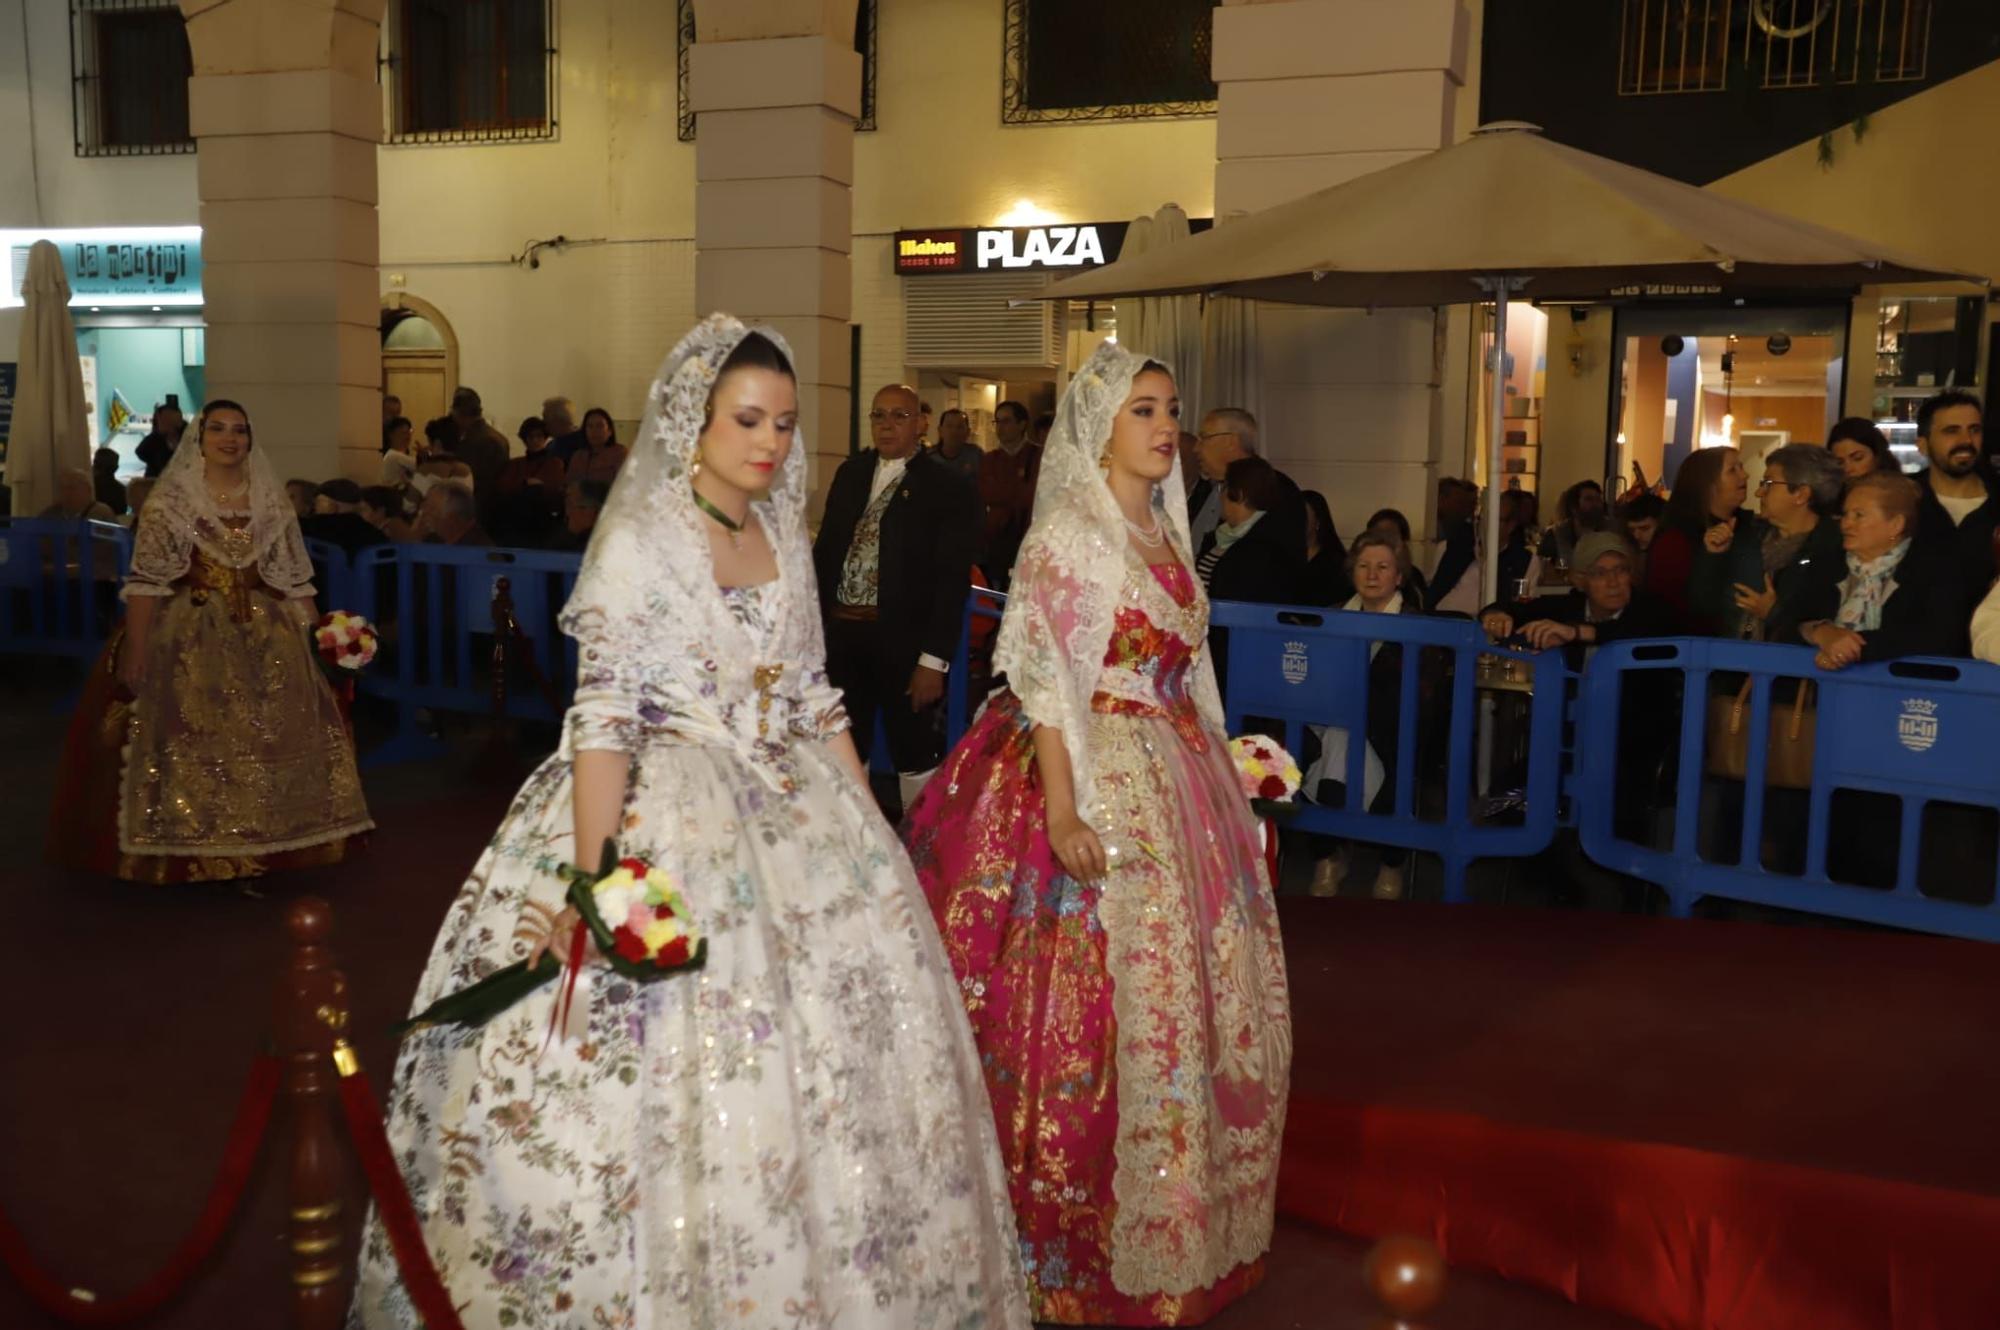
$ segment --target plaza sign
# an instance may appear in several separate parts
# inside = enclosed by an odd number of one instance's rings
[[[960,228],[898,232],[894,242],[894,271],[900,275],[914,275],[1032,270],[1070,270],[1098,267],[1117,260],[1130,224],[1125,222],[1092,223],[1002,228]],[[1191,222],[1192,230],[1206,230],[1211,223],[1205,219]]]
[[[38,240],[47,239],[57,246],[72,295],[71,308],[182,309],[201,307],[201,233],[199,227],[153,227],[0,231],[0,249],[9,259],[8,280],[0,289],[0,308],[21,306],[29,248]]]

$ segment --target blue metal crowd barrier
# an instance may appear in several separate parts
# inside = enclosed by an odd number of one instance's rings
[[[560,632],[556,621],[582,566],[579,554],[484,547],[464,548],[427,544],[389,544],[365,548],[354,556],[348,589],[352,609],[378,624],[384,657],[360,676],[361,690],[397,705],[398,731],[388,743],[365,754],[366,765],[379,765],[425,755],[436,747],[419,722],[419,710],[489,714],[494,710],[495,682],[491,674],[494,598],[502,577],[508,581],[516,621],[527,640],[533,662],[563,705],[574,691],[576,653],[573,641]],[[504,689],[504,714],[516,718],[560,721],[538,689],[517,676]]]
[[[1446,900],[1464,899],[1467,867],[1477,858],[1530,856],[1549,846],[1558,823],[1564,705],[1568,676],[1560,651],[1525,655],[1492,647],[1469,620],[1218,602],[1211,609],[1211,624],[1226,631],[1226,721],[1230,734],[1242,734],[1253,722],[1277,722],[1285,748],[1301,755],[1308,724],[1341,729],[1348,735],[1344,807],[1331,807],[1302,800],[1290,827],[1428,852],[1444,861]],[[1519,661],[1530,702],[1519,820],[1481,817],[1475,804],[1480,657]],[[1367,809],[1365,776],[1372,652],[1377,642],[1402,645],[1392,809],[1379,813]],[[1421,815],[1418,783],[1426,774],[1419,743],[1423,657],[1434,649],[1449,659],[1442,815],[1437,820]]]
[[[338,610],[357,612],[352,601],[352,566],[348,555],[339,545],[323,540],[306,538],[304,543],[313,565],[317,605],[322,613]]]
[[[2000,843],[2000,768],[1990,757],[2000,732],[2000,668],[1970,661],[1908,660],[1823,673],[1807,649],[1692,638],[1624,643],[1597,650],[1582,678],[1566,748],[1567,673],[1559,650],[1526,655],[1491,646],[1470,621],[1218,602],[1211,613],[1226,671],[1225,719],[1231,734],[1268,721],[1293,753],[1303,753],[1306,725],[1345,730],[1348,739],[1341,805],[1301,802],[1295,828],[1428,852],[1444,861],[1447,900],[1463,899],[1467,868],[1476,858],[1532,856],[1547,847],[1563,818],[1573,814],[1586,855],[1602,866],[1659,884],[1677,914],[1708,895],[1924,931],[2000,941],[1994,855],[1938,892],[1940,862],[1949,874],[1969,815],[1986,818]],[[400,721],[392,741],[366,755],[371,766],[432,752],[418,712],[493,713],[493,594],[504,576],[529,655],[560,707],[574,691],[576,649],[555,622],[581,568],[578,554],[401,544],[365,548],[351,561],[335,546],[309,541],[325,608],[346,608],[375,620],[383,634],[383,658],[359,679],[362,691],[395,704]],[[0,650],[90,659],[100,652],[116,609],[114,586],[131,562],[131,532],[110,523],[0,519]],[[1760,774],[1799,680],[1815,686],[1809,788],[1798,791],[1709,774],[1710,703],[1731,703],[1744,677],[1750,680],[1738,769]],[[1511,689],[1530,696],[1509,784],[1518,787],[1518,817],[1493,818],[1475,798],[1485,661],[1512,661]],[[1392,785],[1385,802],[1365,797],[1373,646],[1402,646]],[[971,725],[986,678],[970,642],[975,624],[1001,617],[1005,595],[975,587],[948,681],[945,731],[954,745]],[[1830,841],[1856,834],[1836,792],[1898,799],[1897,810],[1862,819],[1879,844],[1845,856],[1894,864],[1881,885],[1862,885]],[[518,672],[523,650],[514,643],[502,704],[513,718],[560,719],[541,687]],[[1671,781],[1671,799],[1634,822],[1630,807],[1655,791],[1620,787],[1648,769]],[[1631,722],[1628,694],[1644,678],[1666,687],[1642,696],[1658,724],[1650,738]],[[879,727],[870,742],[871,767],[890,770]],[[1657,769],[1631,759],[1644,741],[1660,747]],[[1679,724],[1656,720],[1678,684]],[[1576,781],[1566,802],[1563,771],[1574,760]],[[1773,850],[1774,838],[1794,844],[1792,859]],[[1664,814],[1674,825],[1662,836],[1650,824]]]
[[[1925,828],[1933,806],[2000,811],[2000,766],[1993,753],[2000,734],[2000,667],[1964,660],[1909,659],[1824,672],[1808,648],[1693,639],[1618,644],[1598,651],[1584,675],[1578,715],[1580,785],[1579,821],[1584,850],[1598,864],[1659,884],[1679,915],[1706,895],[1922,931],[2000,941],[2000,910],[1992,901],[1994,881],[1920,881],[1920,857],[1928,850],[1957,849],[1966,838],[1941,825]],[[1665,670],[1681,675],[1679,733],[1663,737],[1677,766],[1670,844],[1663,846],[1621,835],[1615,821],[1618,771],[1622,700],[1631,681]],[[1810,788],[1783,792],[1762,778],[1737,781],[1708,774],[1708,716],[1712,698],[1732,702],[1745,675],[1754,682],[1742,732],[1747,737],[1746,773],[1766,773],[1774,713],[1787,740],[1798,680],[1814,684]],[[1829,864],[1829,840],[1837,833],[1866,853],[1877,836],[1894,838],[1893,886],[1853,885],[1853,863]],[[1835,791],[1871,792],[1901,801],[1895,815],[1857,828],[1855,814],[1835,814]],[[1803,870],[1793,873],[1773,846],[1777,838],[1803,836]],[[1782,815],[1770,815],[1779,798],[1804,804],[1804,830]],[[1924,886],[1972,887],[1970,904],[1925,893]],[[1719,791],[1740,802],[1740,817],[1713,817]],[[1775,681],[1786,681],[1789,696],[1772,704]],[[1712,835],[1718,821],[1736,834]]]
[[[131,530],[114,523],[87,520],[0,518],[0,652],[59,656],[90,660],[100,654],[116,613],[116,590],[130,565],[132,542]]]

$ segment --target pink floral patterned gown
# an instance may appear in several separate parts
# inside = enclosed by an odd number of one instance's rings
[[[998,694],[927,787],[906,821],[905,837],[958,978],[979,1046],[999,1133],[1036,1321],[1166,1327],[1200,1323],[1260,1281],[1270,1233],[1292,1039],[1276,910],[1256,831],[1220,734],[1200,718],[1188,684],[1206,630],[1206,601],[1182,564],[1148,567],[1129,552],[1111,643],[1088,712],[1096,807],[1086,812],[1114,867],[1104,882],[1086,885],[1064,874],[1052,852],[1029,724],[1012,692]]]

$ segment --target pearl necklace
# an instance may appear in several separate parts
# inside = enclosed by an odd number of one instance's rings
[[[1156,548],[1164,544],[1164,532],[1161,519],[1156,514],[1150,529],[1141,526],[1121,514],[1122,519],[1131,535],[1143,546]]]

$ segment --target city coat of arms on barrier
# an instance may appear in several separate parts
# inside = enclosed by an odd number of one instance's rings
[[[1309,669],[1308,649],[1305,642],[1294,640],[1285,643],[1280,662],[1281,673],[1287,684],[1301,685],[1307,677]]]
[[[1909,698],[1904,700],[1901,713],[1897,722],[1898,741],[1907,749],[1914,752],[1925,752],[1933,747],[1938,736],[1937,702],[1926,698]]]

